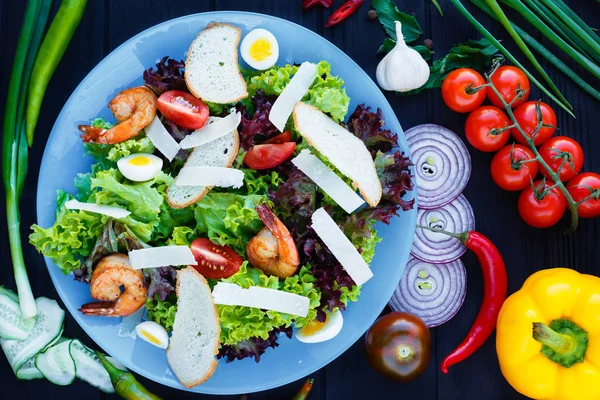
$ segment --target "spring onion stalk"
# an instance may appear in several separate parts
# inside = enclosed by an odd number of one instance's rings
[[[553,0],[554,5],[555,4],[568,16],[586,32],[596,43],[600,44],[600,38],[594,29],[590,28],[570,7],[561,0]]]
[[[575,117],[571,109],[555,96],[547,89],[527,70],[524,67],[487,29],[466,9],[460,0],[450,0],[462,15],[487,39],[506,57],[517,67],[523,71],[533,84],[537,86],[571,116]]]
[[[512,23],[514,28],[528,45],[537,52],[549,62],[571,79],[584,90],[596,99],[600,101],[600,92],[587,83],[587,81],[582,78],[559,59],[554,54],[516,24]],[[485,0],[471,0],[471,2],[497,21],[496,17],[483,1]]]
[[[434,5],[438,12],[439,12],[440,16],[443,16],[443,12],[441,7],[438,1],[436,0],[432,0],[433,5]]]
[[[546,82],[550,88],[561,101],[566,106],[572,110],[572,107],[568,101],[563,95],[543,68],[539,63],[534,55],[519,35],[514,29],[510,21],[506,16],[504,12],[496,0],[485,0],[487,4],[495,15],[497,16],[499,21],[504,27],[534,67]]]
[[[542,0],[543,3],[549,8],[565,23],[572,29],[574,33],[578,35],[590,48],[593,51],[597,54],[600,54],[600,44],[593,38],[578,24],[563,11],[560,7],[556,5],[554,1],[550,0]]]
[[[534,14],[519,0],[500,0],[505,4],[516,10],[520,14],[529,22],[550,40],[568,55],[597,78],[600,79],[600,67],[591,61],[582,54],[576,50],[567,43],[551,29],[539,18]]]
[[[19,156],[20,145],[22,121],[17,120],[18,113],[19,97],[25,93],[22,87],[24,70],[27,60],[32,55],[29,51],[42,3],[41,0],[29,0],[26,5],[24,18],[17,45],[13,66],[11,71],[3,125],[2,151],[3,159],[2,165],[6,202],[7,221],[11,254],[21,310],[25,318],[36,317],[37,309],[28,278],[22,248],[20,226],[20,218],[18,206],[19,194],[19,186],[25,178],[18,176],[27,170],[19,167],[18,163],[27,157]]]

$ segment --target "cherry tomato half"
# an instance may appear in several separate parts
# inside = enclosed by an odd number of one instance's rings
[[[499,150],[494,156],[491,162],[491,176],[495,183],[501,188],[508,191],[519,191],[527,187],[536,176],[538,172],[538,165],[537,161],[524,162],[536,159],[534,154],[528,147],[518,144],[513,145],[508,145]]]
[[[560,136],[549,139],[543,144],[539,151],[540,154],[546,163],[551,167],[552,171],[556,173],[560,170],[559,177],[561,181],[566,182],[570,180],[577,175],[583,166],[584,160],[584,154],[582,149],[578,142],[568,137]],[[540,168],[541,174],[550,180],[550,176],[545,168]]]
[[[510,125],[509,120],[505,113],[500,108],[493,106],[482,106],[473,111],[468,117],[466,121],[465,128],[466,138],[473,147],[481,151],[488,152],[496,151],[506,144],[510,136],[510,129],[504,129]]]
[[[244,260],[231,248],[227,246],[220,246],[205,238],[196,238],[191,245],[191,249],[198,265],[193,266],[198,272],[206,278],[217,279],[226,278],[235,274],[239,269]]]
[[[249,167],[256,170],[262,170],[276,167],[291,156],[296,146],[296,142],[286,142],[288,143],[276,144],[260,144],[252,147],[245,156],[244,163]]]
[[[442,96],[445,103],[451,110],[461,113],[465,113],[473,111],[482,104],[486,96],[486,92],[485,88],[471,94],[467,93],[467,89],[470,87],[474,88],[485,84],[484,78],[475,70],[467,68],[461,68],[453,71],[445,78],[442,84]]]
[[[547,189],[551,186],[552,182],[539,180],[533,183],[533,187],[526,188],[521,194],[518,201],[518,211],[524,221],[531,226],[539,228],[545,228],[553,226],[561,219],[565,212],[567,204],[566,198],[558,188]]]
[[[264,142],[264,144],[280,144],[288,142],[291,142],[291,134],[289,130],[287,130],[282,133],[271,138]]]
[[[582,218],[592,218],[600,216],[600,175],[592,172],[585,172],[574,177],[567,185],[567,189],[576,202],[582,202],[578,207],[578,215]],[[587,198],[589,200],[582,201]]]
[[[430,358],[430,332],[425,323],[419,318],[410,314],[401,312],[392,312],[378,319],[371,327],[365,337],[365,346],[367,359],[371,366],[386,378],[399,382],[406,382],[416,378],[424,373],[427,368]]]
[[[521,89],[525,92],[522,98],[514,102],[510,107],[515,108],[526,101],[529,96],[530,90],[530,84],[529,80],[523,71],[513,66],[500,66],[491,77],[491,81],[499,92],[506,103],[510,103],[515,97],[517,92],[517,88]],[[504,106],[491,87],[487,87],[487,96],[491,103],[498,107],[504,109]]]
[[[203,127],[209,115],[209,110],[206,104],[201,100],[188,93],[177,90],[172,90],[164,93],[158,98],[157,107],[163,116],[177,125],[183,128],[195,130]]]
[[[514,117],[529,138],[535,130],[538,124],[536,110],[536,101],[529,101],[519,106],[514,112]],[[542,123],[553,127],[542,127],[536,135],[534,139],[534,145],[539,146],[548,140],[554,134],[557,121],[555,113],[550,106],[540,101],[540,107],[542,115]],[[527,141],[516,127],[511,130],[514,138],[517,142],[527,146]]]

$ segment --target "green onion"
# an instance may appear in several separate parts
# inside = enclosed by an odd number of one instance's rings
[[[553,0],[554,3],[568,16],[588,34],[596,43],[600,44],[600,38],[595,31],[591,28],[570,8],[561,0]]]
[[[491,8],[492,12],[497,16],[499,21],[514,40],[518,46],[549,86],[550,88],[560,100],[562,104],[572,109],[571,105],[556,86],[552,80],[537,60],[531,51],[513,27],[496,0],[485,0],[487,5]]]
[[[460,0],[450,0],[464,17],[486,38],[516,66],[522,70],[527,75],[531,82],[537,86],[569,114],[574,117],[573,112],[550,92],[529,72],[522,65],[486,28],[464,7]]]
[[[568,44],[553,31],[540,19],[518,0],[501,0],[501,1],[517,11],[529,22],[556,45],[567,54],[582,66],[596,77],[600,79],[600,67],[584,56]]]
[[[437,0],[431,0],[433,4],[441,16],[443,16],[443,12],[441,7]]]

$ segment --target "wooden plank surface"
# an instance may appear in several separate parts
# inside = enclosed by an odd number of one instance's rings
[[[296,22],[322,35],[348,54],[373,78],[379,58],[374,54],[385,36],[379,24],[366,19],[369,0],[351,20],[331,29],[325,29],[324,24],[331,11],[312,10],[304,15],[300,9],[300,0],[188,0],[168,1],[138,0],[90,0],[84,18],[49,87],[38,127],[35,147],[31,152],[29,174],[22,202],[22,222],[24,235],[28,233],[27,227],[35,222],[35,192],[43,147],[54,121],[68,97],[88,72],[113,49],[139,32],[165,20],[193,13],[215,10],[245,10],[270,14]],[[499,371],[493,337],[473,356],[444,375],[439,372],[439,363],[464,337],[476,316],[482,296],[481,274],[476,259],[468,254],[463,258],[468,272],[468,290],[465,305],[451,322],[432,330],[432,360],[424,376],[407,384],[391,383],[377,375],[366,362],[362,340],[326,367],[312,375],[316,380],[311,399],[401,398],[406,399],[522,399],[506,382]],[[509,271],[509,292],[517,291],[527,276],[543,267],[565,266],[600,275],[598,243],[600,220],[583,221],[575,234],[563,236],[558,228],[539,230],[528,227],[521,221],[516,208],[517,194],[504,192],[492,183],[488,171],[491,155],[472,150],[473,174],[465,193],[475,211],[478,229],[492,239],[503,254]],[[585,170],[600,171],[600,136],[598,132],[600,105],[553,68],[547,68],[550,75],[574,106],[577,118],[573,119],[556,107],[560,132],[578,140],[586,151]],[[397,0],[400,9],[415,14],[424,30],[424,38],[433,38],[437,56],[445,54],[452,44],[480,37],[447,1],[440,1],[445,13],[442,19],[428,1]],[[429,121],[448,127],[464,138],[463,128],[466,117],[447,110],[438,89],[410,97],[387,95],[404,129]],[[79,381],[66,388],[55,386],[45,381],[20,382],[14,378],[7,363],[0,363],[0,391],[6,399],[56,397],[96,399],[112,398]],[[4,109],[8,78],[24,8],[24,1],[0,0],[0,110]],[[25,255],[34,293],[59,300],[42,259],[31,246],[25,246]],[[569,4],[592,26],[600,27],[599,5],[592,1],[570,0]],[[14,288],[6,229],[0,233],[2,264],[0,282]],[[303,382],[299,381],[274,390],[250,395],[249,399],[290,399]],[[177,391],[140,379],[152,391],[165,398],[240,398],[199,396]],[[521,59],[524,59],[500,27],[475,10],[476,16]],[[92,342],[71,317],[66,317],[65,335],[79,338],[92,347]],[[532,98],[540,98],[539,90],[533,89]],[[1,213],[0,226],[5,227],[5,215]],[[578,72],[582,72],[580,67],[568,63]],[[555,48],[542,39],[549,48]],[[4,198],[0,202],[3,210]]]

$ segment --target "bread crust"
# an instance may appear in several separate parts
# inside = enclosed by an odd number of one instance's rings
[[[378,178],[377,195],[373,198],[362,188],[357,181],[353,180],[352,184],[354,189],[358,188],[359,191],[364,200],[372,207],[378,206],[382,196],[382,190],[381,183]],[[305,103],[298,102],[294,107],[292,114],[295,126],[298,131],[306,140],[309,145],[314,148],[320,150],[307,135],[306,137],[300,128],[299,128],[297,111],[296,106],[300,103],[304,106],[309,107],[317,111],[322,113],[323,112],[316,107]]]
[[[169,193],[170,185],[166,190],[166,195],[167,201],[170,207],[176,209],[180,209],[185,208],[201,200],[208,192],[213,187],[207,187],[190,200],[183,204],[177,203],[170,197]],[[231,167],[238,155],[240,146],[240,140],[237,128],[234,132],[234,145],[227,163],[226,168]],[[188,161],[187,159],[183,167],[187,165]],[[200,147],[196,147],[193,151],[195,151]]]
[[[215,357],[218,354],[220,342],[220,336],[221,330],[220,323],[217,306],[214,302],[210,288],[205,278],[197,271],[192,267],[188,266],[188,267],[182,270],[177,271],[176,293],[179,297],[181,272],[192,272],[196,274],[201,280],[206,287],[213,302],[213,306],[215,310],[217,330],[217,338],[214,353]],[[218,364],[217,360],[213,357],[211,365],[205,375],[194,381],[190,382],[184,382],[180,381],[182,385],[188,388],[191,388],[200,384],[204,382],[210,378],[213,374]],[[170,349],[171,345],[170,344],[166,351],[168,353]]]
[[[236,98],[230,99],[229,101],[223,102],[215,101],[214,99],[206,98],[200,94],[188,83],[189,79],[188,73],[189,69],[185,67],[184,78],[189,91],[196,97],[205,101],[221,104],[225,104],[237,102],[248,97],[247,85],[239,67],[239,52],[238,50],[241,39],[241,29],[233,25],[226,23],[210,22],[197,36],[191,43],[186,56],[186,66],[190,64],[190,50],[197,41],[202,40],[202,36],[205,32],[215,28],[224,27],[232,28],[236,31],[235,52],[235,62],[238,66],[237,70],[240,82],[244,85],[245,89],[243,94]]]

